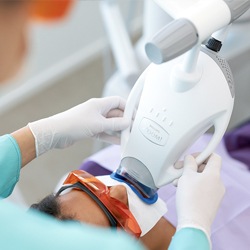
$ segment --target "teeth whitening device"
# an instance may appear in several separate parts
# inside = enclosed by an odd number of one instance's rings
[[[250,4],[250,0],[200,0],[181,15],[157,33],[145,47],[147,55],[152,62],[139,78],[133,88],[128,98],[124,116],[134,120],[131,127],[124,131],[121,138],[122,158],[119,168],[113,174],[113,178],[127,182],[144,201],[152,205],[157,199],[157,190],[182,175],[182,170],[174,168],[174,164],[184,155],[186,150],[203,134],[210,128],[214,126],[214,132],[210,141],[196,159],[198,165],[209,157],[221,140],[227,128],[233,108],[235,94],[232,73],[225,59],[221,58],[218,53],[230,23],[236,19],[248,9]],[[200,44],[212,35],[205,46]],[[158,0],[164,8],[164,1]],[[132,116],[137,108],[136,117]]]

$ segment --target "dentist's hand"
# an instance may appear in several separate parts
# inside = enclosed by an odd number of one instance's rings
[[[198,167],[194,157],[190,155],[185,157],[184,164],[184,169],[183,174],[178,181],[178,184],[176,196],[176,205],[177,209],[178,223],[177,230],[187,227],[201,229],[206,235],[210,241],[210,234],[211,226],[225,192],[225,188],[221,180],[220,174],[221,164],[221,157],[213,153],[208,160],[202,173],[198,172]]]
[[[50,117],[27,124],[35,137],[36,151],[36,155],[38,156],[53,148],[65,148],[84,138],[94,138],[116,144],[120,143],[120,135],[108,134],[114,132],[119,132],[125,129],[129,126],[130,122],[128,119],[123,118],[123,113],[125,106],[125,100],[117,96],[111,96],[113,97],[98,98],[94,98],[87,101],[66,111]]]

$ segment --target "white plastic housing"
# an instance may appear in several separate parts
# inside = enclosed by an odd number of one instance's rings
[[[176,87],[176,69],[185,55],[160,65],[151,64],[141,76],[130,93],[124,115],[132,119],[134,109],[139,101],[139,106],[137,112],[131,131],[128,129],[122,133],[122,160],[130,158],[141,164],[138,168],[130,164],[124,166],[138,181],[147,186],[159,188],[171,182],[180,176],[182,172],[173,168],[173,165],[196,140],[211,127],[214,126],[214,133],[210,142],[197,159],[198,164],[202,163],[215,149],[224,134],[230,119],[234,102],[234,96],[233,81],[230,70],[224,61],[218,58],[217,62],[204,52],[200,52],[198,59],[198,64],[202,73],[199,81],[195,84],[191,84],[189,88],[184,88]],[[148,173],[150,173],[152,178],[148,178]],[[188,84],[184,82],[180,84]]]

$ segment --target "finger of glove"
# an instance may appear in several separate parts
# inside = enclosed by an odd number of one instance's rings
[[[198,173],[202,173],[204,170],[206,166],[206,162],[205,164],[202,164],[198,166],[198,171],[197,169]]]
[[[130,124],[130,120],[126,118],[122,117],[123,118],[117,117],[113,118],[108,118],[104,120],[103,125],[103,132],[108,131],[106,130],[116,131],[120,131],[126,129]]]
[[[112,96],[108,97],[105,97],[101,99],[102,101],[102,110],[106,115],[110,110],[115,109],[119,109],[123,111],[125,109],[126,101],[125,99],[118,96]]]
[[[195,152],[191,154],[194,158],[195,158],[202,152]]]
[[[178,160],[180,161],[175,162],[174,166],[176,169],[180,169],[183,168],[184,164],[184,161],[182,160]],[[201,153],[199,152],[195,152],[195,153],[190,154],[195,158]]]
[[[112,109],[114,110],[110,110],[107,114],[106,117],[108,118],[119,117],[123,117],[124,112],[122,110],[118,109]]]
[[[206,167],[205,166],[204,172],[210,173],[214,173],[219,175],[220,173],[222,162],[221,161],[221,157],[217,154],[213,153],[209,158],[207,162]]]
[[[195,159],[192,155],[187,155],[186,157],[185,155],[184,164],[184,169],[183,174],[186,174],[190,172],[190,171],[195,172],[197,172],[198,166]]]
[[[174,168],[178,169],[182,169],[184,166],[184,161],[180,160],[182,161],[178,161],[176,163],[175,161]]]
[[[176,188],[178,185],[179,178],[177,179],[175,179],[172,183]]]
[[[109,143],[114,144],[120,145],[120,137],[115,135],[111,135],[104,133],[100,133],[97,138],[102,141],[105,142]]]

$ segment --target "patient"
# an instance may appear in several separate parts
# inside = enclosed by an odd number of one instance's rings
[[[221,155],[223,162],[221,175],[226,188],[226,193],[219,209],[211,230],[211,237],[213,250],[219,250],[223,249],[232,250],[238,249],[245,250],[249,250],[250,240],[249,234],[250,214],[250,173],[245,165],[240,162],[235,160],[228,154],[222,141],[216,152]],[[139,239],[150,249],[167,249],[172,236],[177,225],[177,219],[175,199],[176,188],[172,185],[168,185],[160,189],[158,193],[160,198],[155,208],[155,211],[162,211],[154,217],[154,222],[151,223],[152,228],[148,231],[147,225],[148,219],[153,216],[148,216],[149,213],[154,214],[141,207],[137,204],[133,209],[130,200],[134,202],[134,197],[130,198],[128,189],[121,185],[115,185],[106,180],[101,179],[109,186],[111,184],[110,194],[129,206],[131,212],[139,214],[138,224],[146,222],[146,229],[142,225],[142,237]],[[82,192],[73,190],[66,194],[61,194],[55,201],[53,197],[45,198],[45,203],[38,205],[33,205],[33,207],[46,212],[60,219],[69,219],[78,220],[91,223],[98,225],[109,226],[109,223],[99,207],[96,207],[93,201]],[[90,172],[94,175],[107,175],[113,171],[118,166],[120,159],[120,146],[111,146],[101,151],[87,159],[80,168]],[[210,135],[204,135],[190,150],[190,152],[197,152],[207,144],[211,137]],[[162,200],[167,205],[168,211],[162,209]],[[55,205],[55,210],[51,209],[49,204]],[[91,216],[89,216],[88,209],[90,209]],[[84,208],[85,213],[80,212]]]
[[[100,204],[97,204],[95,200],[86,193],[86,189],[83,193],[80,187],[71,185],[79,181],[76,176],[82,176],[91,178],[91,183],[90,188],[97,186],[98,191],[103,188],[110,187],[107,191],[109,192],[109,196],[116,199],[116,204],[112,207],[112,199],[110,202],[110,209],[121,206],[121,209],[126,211],[129,216],[127,219],[126,223],[121,222],[122,227],[129,233],[137,237],[141,234],[140,241],[149,249],[167,249],[170,243],[171,239],[175,232],[175,227],[162,216],[167,212],[165,204],[160,198],[154,205],[148,205],[141,201],[133,191],[126,184],[122,184],[117,181],[110,178],[109,175],[96,177],[97,178],[90,176],[85,171],[77,170],[70,173],[65,182],[67,183],[56,194],[52,194],[44,198],[40,203],[31,205],[31,207],[43,212],[47,213],[61,220],[74,220],[99,226],[108,227],[112,226],[112,220],[108,219],[113,216],[101,208]],[[120,222],[120,218],[114,217],[119,222]],[[121,204],[117,204],[117,199]],[[128,228],[127,223],[131,226]],[[101,196],[97,198],[101,200]],[[112,211],[114,215],[116,211]],[[103,182],[107,185],[102,185]],[[116,214],[121,214],[120,211]]]

